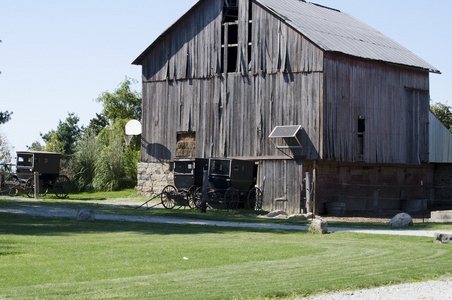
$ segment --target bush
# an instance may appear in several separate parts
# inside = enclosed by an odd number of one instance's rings
[[[94,191],[93,182],[95,176],[95,170],[96,162],[99,156],[99,146],[96,139],[96,136],[93,130],[88,130],[83,134],[81,138],[78,142],[76,147],[76,151],[72,161],[72,176],[73,188],[77,191]]]
[[[93,183],[95,190],[102,191],[115,191],[136,186],[137,180],[137,173],[136,169],[139,158],[139,151],[135,151],[132,147],[125,145],[124,136],[124,128],[127,120],[119,120],[108,128],[102,130],[98,136],[98,140],[101,150],[96,162],[95,173],[95,177]]]

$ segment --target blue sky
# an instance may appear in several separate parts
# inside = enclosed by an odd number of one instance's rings
[[[0,111],[13,111],[12,121],[0,126],[0,133],[5,136],[16,151],[24,150],[35,141],[41,141],[40,134],[56,128],[60,119],[64,121],[71,111],[80,117],[80,125],[87,125],[90,119],[101,111],[101,105],[94,101],[103,91],[112,91],[127,77],[141,80],[141,68],[130,64],[152,42],[194,4],[197,0],[129,0],[125,1],[113,0],[0,0],[0,100]],[[450,16],[452,1],[448,0],[423,1],[389,0],[371,1],[355,0],[318,0],[313,2],[341,10],[368,24],[396,41],[440,70],[442,75],[430,74],[431,95],[432,101],[452,104],[452,94],[450,87],[452,80],[451,37],[452,21]],[[134,89],[142,91],[139,83]]]

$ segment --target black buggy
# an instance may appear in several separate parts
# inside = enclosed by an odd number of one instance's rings
[[[216,208],[234,209],[239,207],[249,209],[257,210],[261,208],[262,204],[262,192],[259,188],[255,187],[257,174],[257,165],[252,161],[234,159],[214,158],[209,159],[208,177],[206,201],[209,206],[213,208],[218,207]],[[194,195],[195,203],[199,206],[202,200],[202,191],[199,187]]]
[[[169,185],[165,186],[160,195],[161,199],[161,204],[166,208],[171,209],[176,206],[182,207],[183,205],[192,208],[198,207],[193,196],[200,187],[202,187],[203,181],[203,169],[208,165],[208,159],[198,158],[176,158],[174,164],[174,185]]]
[[[58,198],[66,198],[70,189],[70,181],[67,176],[59,174],[60,168],[60,159],[61,155],[59,153],[35,151],[21,151],[17,153],[16,174],[12,174],[5,180],[4,185],[7,190],[9,195],[16,195],[19,191],[23,191],[30,197],[34,197],[34,174],[36,171],[39,175],[39,195],[44,196],[51,189]]]

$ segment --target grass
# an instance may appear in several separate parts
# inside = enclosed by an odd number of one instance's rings
[[[73,200],[105,200],[113,198],[137,198],[137,191],[135,187],[131,189],[125,189],[121,191],[99,192],[88,192],[74,193],[70,193],[66,199]],[[58,200],[51,189],[45,196],[40,196],[40,199],[45,200]],[[138,197],[143,199],[143,202],[146,201],[146,197]],[[20,195],[26,197],[26,195]]]
[[[295,225],[309,225],[309,221],[290,220],[282,219],[261,219],[255,217],[268,213],[264,211],[236,210],[208,210],[207,213],[202,213],[198,210],[183,209],[145,209],[146,207],[139,209],[134,209],[149,199],[144,197],[137,197],[136,189],[129,189],[117,192],[102,192],[70,194],[68,198],[64,199],[57,199],[54,194],[50,193],[39,200],[40,205],[64,207],[72,209],[89,208],[99,212],[129,215],[139,215],[169,217],[176,218],[210,220],[217,221],[265,223]],[[390,227],[385,223],[357,223],[330,221],[327,226],[332,227],[378,229],[387,229]],[[20,198],[16,197],[0,197],[0,207],[9,207],[13,206],[18,207],[36,205],[36,201],[30,199],[25,196]],[[451,224],[430,223],[426,222],[424,223],[416,223],[409,229],[416,230],[452,230]],[[155,199],[149,205],[159,203],[159,199]],[[112,199],[118,199],[113,205],[111,201],[108,201]]]
[[[357,288],[428,279],[450,274],[452,270],[452,249],[451,245],[433,244],[432,238],[414,237],[401,237],[347,233],[334,233],[326,235],[314,235],[303,232],[184,225],[152,224],[107,221],[77,222],[71,219],[30,217],[11,214],[0,214],[0,298],[79,299],[107,298],[128,299],[258,299],[299,297],[319,292]]]

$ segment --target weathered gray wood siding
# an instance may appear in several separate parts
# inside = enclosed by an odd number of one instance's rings
[[[143,121],[143,142],[142,161],[148,162],[174,159],[178,132],[187,131],[196,132],[196,157],[237,157],[282,156],[275,146],[267,137],[276,125],[300,124],[306,131],[303,141],[303,155],[310,159],[319,159],[318,150],[320,144],[318,111],[320,103],[322,80],[322,73],[314,73],[308,74],[298,73],[290,75],[283,73],[244,77],[239,74],[230,74],[226,77],[213,77],[209,79],[192,79],[188,81],[147,82],[143,84]]]
[[[282,156],[267,137],[276,125],[302,125],[305,130],[303,156],[317,160],[321,143],[320,130],[320,111],[323,88],[323,55],[321,50],[261,7],[253,4],[252,13],[252,34],[248,36],[248,14],[241,13],[239,17],[245,19],[243,23],[245,38],[239,38],[239,43],[244,45],[237,60],[237,73],[218,73],[221,69],[221,0],[204,2],[183,18],[147,53],[143,65],[143,142],[142,161],[148,162],[174,159],[177,131],[196,131],[196,153],[198,157]],[[248,53],[247,43],[251,43],[252,52]],[[247,5],[248,1],[240,1],[241,5]],[[189,70],[184,74],[181,70]]]
[[[323,133],[324,139],[322,158],[326,159],[351,162],[362,161],[369,163],[389,163],[418,164],[428,161],[428,143],[429,75],[428,71],[421,71],[388,64],[365,60],[335,53],[326,53],[325,58],[323,117],[324,121]],[[358,147],[358,120],[360,116],[365,119],[364,150],[361,158]]]
[[[302,154],[308,159],[318,159],[321,146],[321,120],[320,115],[323,93],[323,52],[301,35],[272,14],[256,4],[252,4],[252,26],[249,26],[249,14],[242,12],[248,1],[240,1],[238,50],[236,73],[221,72],[221,22],[222,0],[202,2],[191,11],[160,38],[159,42],[152,45],[143,61],[143,123],[141,162],[170,161],[174,159],[178,132],[195,132],[197,157],[250,157],[257,161],[266,158],[260,165],[258,186],[264,186],[264,209],[274,208],[275,198],[287,198],[286,207],[287,211],[299,212],[301,203],[302,165],[292,160],[281,160],[282,153],[275,146],[268,137],[274,127],[280,125],[300,125],[304,128]],[[251,52],[247,48],[251,42]]]
[[[151,45],[146,57],[142,60],[143,74],[144,80],[149,81],[156,81],[175,80],[191,78],[204,78],[213,76],[220,73],[221,47],[221,33],[222,1],[216,0],[214,1],[201,1],[188,13],[163,34]]]

